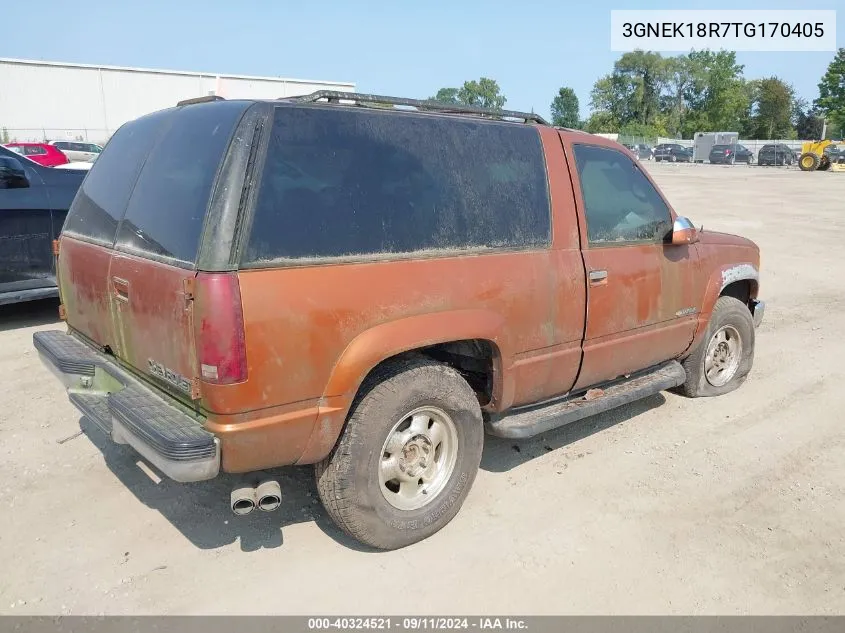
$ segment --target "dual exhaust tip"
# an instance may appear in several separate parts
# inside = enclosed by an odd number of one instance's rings
[[[255,486],[245,486],[233,489],[230,499],[230,506],[234,514],[240,516],[247,515],[257,508],[265,512],[270,512],[279,508],[281,504],[281,492],[279,483],[274,480],[263,480]]]

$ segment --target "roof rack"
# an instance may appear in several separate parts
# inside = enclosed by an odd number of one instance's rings
[[[217,95],[209,95],[205,96],[187,99],[177,102],[177,107],[201,103],[212,102],[221,100],[225,100],[224,97]]]
[[[282,99],[295,102],[306,103],[314,103],[323,100],[331,104],[340,104],[342,100],[348,105],[365,107],[399,106],[416,108],[418,111],[457,114],[464,114],[501,119],[516,119],[527,123],[531,122],[543,125],[549,125],[542,117],[536,114],[509,110],[499,110],[454,104],[447,104],[429,100],[422,100],[349,92],[322,90],[307,95]]]

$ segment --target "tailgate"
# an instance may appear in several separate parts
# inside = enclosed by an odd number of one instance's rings
[[[194,343],[192,285],[205,219],[219,170],[237,124],[249,104],[235,101],[189,105],[155,113],[128,123],[114,135],[92,167],[68,215],[60,251],[61,292],[69,325],[171,393],[187,401],[197,397],[191,383],[198,375]]]

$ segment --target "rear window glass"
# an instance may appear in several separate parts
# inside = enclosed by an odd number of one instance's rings
[[[284,259],[321,258],[477,248],[529,248],[548,244],[550,240],[550,214],[546,171],[539,134],[532,126],[406,113],[385,113],[326,108],[280,108],[276,110],[273,132],[262,177],[250,238],[243,259],[246,264]]]
[[[249,103],[234,101],[184,107],[174,112],[169,126],[150,153],[142,169],[119,230],[116,243],[118,249],[155,255],[188,263],[194,262],[213,183],[233,130]],[[112,149],[112,140],[95,165],[99,164]]]
[[[70,209],[63,231],[110,247],[114,242],[118,223],[123,216],[131,193],[141,167],[171,112],[166,111],[149,115],[127,123],[119,128],[84,180],[83,184]]]

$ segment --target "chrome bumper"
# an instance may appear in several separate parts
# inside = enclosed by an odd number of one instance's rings
[[[221,452],[219,440],[203,428],[202,423],[176,407],[146,385],[131,376],[110,359],[91,348],[75,337],[60,331],[41,331],[33,334],[33,343],[42,361],[64,384],[71,402],[92,422],[116,443],[128,445],[176,482],[193,482],[213,479],[220,472]]]
[[[753,319],[755,328],[759,326],[763,319],[765,311],[765,302],[754,300],[751,307],[752,309]]]

